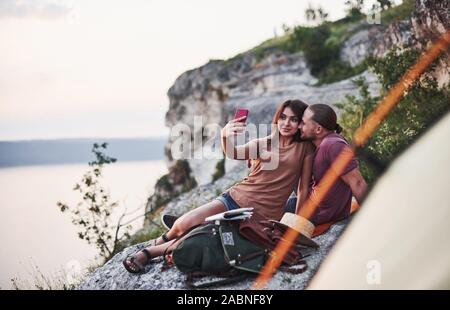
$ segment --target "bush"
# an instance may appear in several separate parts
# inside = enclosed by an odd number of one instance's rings
[[[373,184],[379,173],[375,166],[386,166],[420,135],[438,119],[450,110],[450,84],[439,89],[435,79],[430,74],[426,74],[415,82],[371,138],[366,146],[362,149],[362,153],[376,159],[372,161],[362,158],[361,170],[368,182]],[[345,101],[337,105],[341,110],[341,123],[344,128],[344,135],[350,140],[355,130],[375,107],[377,103],[400,79],[403,75],[416,61],[420,55],[419,51],[407,48],[400,52],[399,48],[391,50],[384,58],[368,60],[368,64],[377,75],[382,86],[382,92],[380,97],[373,97],[369,94],[367,85],[363,79],[353,81],[360,87],[360,97],[347,96]],[[428,68],[428,73],[435,67],[437,61]]]
[[[415,0],[404,0],[401,4],[397,6],[391,7],[387,10],[382,11],[381,14],[381,23],[384,25],[388,25],[395,21],[405,20],[406,19],[410,17],[415,8]]]
[[[295,27],[290,39],[286,43],[286,47],[289,52],[293,52],[302,50],[311,68],[311,74],[316,75],[324,69],[331,61],[339,56],[339,48],[337,48],[333,45],[326,45],[325,42],[329,38],[331,33],[328,24],[323,24],[316,27],[309,27],[299,26]]]
[[[326,83],[330,83],[342,80],[363,72],[366,68],[365,63],[353,68],[347,63],[340,60],[340,48],[343,41],[347,38],[349,34],[346,30],[352,23],[340,23],[338,27],[336,23],[324,23],[316,27],[310,27],[298,26],[294,28],[288,40],[284,41],[283,49],[291,53],[299,51],[302,51],[310,67],[312,74],[318,78],[318,85]]]
[[[215,170],[216,168],[214,175],[213,173],[212,180],[213,182],[225,175],[225,158],[221,159],[216,165]]]
[[[108,156],[104,153],[107,147],[107,143],[98,144],[94,143],[92,151],[95,155],[96,159],[88,164],[92,168],[84,174],[81,181],[74,186],[73,190],[79,192],[81,196],[81,201],[74,206],[58,201],[57,206],[63,213],[67,212],[71,213],[72,220],[73,224],[79,228],[78,233],[79,238],[84,240],[89,244],[94,244],[99,250],[99,255],[107,260],[117,253],[117,246],[120,241],[129,236],[129,231],[131,227],[122,225],[121,222],[125,213],[123,213],[115,227],[111,222],[111,215],[118,205],[118,201],[112,201],[108,192],[101,184],[103,170],[104,166],[116,162],[116,159]],[[120,229],[122,231],[119,235]]]

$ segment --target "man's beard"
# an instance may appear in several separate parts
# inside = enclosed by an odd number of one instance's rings
[[[314,139],[314,137],[312,136],[306,136],[302,134],[301,137],[302,140],[305,141],[313,141]]]

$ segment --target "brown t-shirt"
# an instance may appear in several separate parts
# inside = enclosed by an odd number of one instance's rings
[[[284,212],[284,206],[292,191],[297,189],[303,166],[305,155],[314,153],[314,146],[309,142],[294,142],[284,147],[278,145],[278,151],[275,146],[269,151],[262,151],[258,159],[253,161],[249,175],[241,182],[236,184],[228,190],[232,199],[241,207],[254,207],[260,214],[268,219],[280,220]],[[278,165],[273,164],[278,160]]]

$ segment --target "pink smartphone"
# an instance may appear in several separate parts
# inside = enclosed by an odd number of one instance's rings
[[[246,116],[246,118],[241,122],[246,123],[247,118],[249,113],[249,110],[247,109],[242,108],[238,108],[235,113],[234,119],[240,118],[241,117]]]

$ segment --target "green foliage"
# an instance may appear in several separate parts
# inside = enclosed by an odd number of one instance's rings
[[[387,165],[433,123],[440,117],[450,110],[450,86],[439,89],[435,79],[427,73],[415,82],[371,138],[369,142],[364,149],[364,153],[374,155],[382,164]],[[406,48],[401,53],[399,49],[393,49],[383,58],[370,60],[369,64],[377,75],[382,86],[382,97],[399,81],[404,74],[416,61],[419,55],[419,51]],[[369,94],[367,85],[363,79],[353,81],[360,87],[360,93],[358,97],[352,96],[347,96],[345,101],[337,105],[342,110],[340,123],[344,128],[344,135],[350,140],[355,130],[374,108],[381,97],[373,97]],[[376,171],[364,161],[362,167],[362,173],[370,184],[377,179]],[[429,67],[427,72],[432,71],[436,63]]]
[[[384,25],[388,25],[395,21],[405,20],[406,19],[410,17],[411,17],[413,10],[414,12],[415,4],[415,0],[403,0],[403,1],[400,5],[391,7],[389,9],[381,11],[381,23]]]
[[[305,12],[309,20],[319,21],[319,25],[315,27],[298,26],[290,27],[283,24],[284,35],[275,37],[265,41],[250,51],[255,55],[257,61],[263,59],[268,53],[272,53],[275,50],[282,50],[291,53],[302,51],[310,65],[312,74],[318,78],[318,85],[335,82],[354,76],[364,71],[367,67],[365,63],[353,68],[348,64],[339,60],[340,48],[343,42],[355,32],[370,25],[362,25],[349,32],[349,28],[365,18],[361,10],[364,1],[358,0],[346,1],[347,15],[346,17],[334,22],[326,22],[327,14],[319,7],[315,8],[310,5]],[[387,0],[380,0],[381,19],[382,25],[388,25],[394,21],[403,20],[411,16],[415,5],[415,0],[404,0],[403,3],[397,6],[391,6],[392,2]],[[242,56],[242,53],[226,61],[228,62],[232,61]]]
[[[216,165],[215,169],[216,169],[214,174],[213,175],[212,180],[215,181],[220,178],[224,175],[225,175],[225,158],[221,159]]]
[[[363,6],[365,1],[363,0],[346,0],[345,3],[346,7],[347,17],[351,19],[352,20],[356,20],[363,16],[362,9]]]
[[[159,188],[161,188],[167,191],[171,191],[173,188],[172,184],[169,181],[169,175],[167,174],[165,175],[164,175],[158,179],[155,186]]]
[[[308,62],[311,68],[312,74],[318,78],[318,85],[335,82],[354,76],[364,71],[367,67],[365,63],[353,68],[350,65],[339,60],[339,55],[341,44],[355,32],[371,25],[362,25],[349,32],[350,27],[363,20],[366,16],[361,12],[363,1],[359,0],[346,1],[347,15],[346,17],[334,22],[327,22],[327,13],[323,11],[320,7],[315,8],[310,5],[305,12],[309,20],[319,21],[319,25],[315,27],[296,26],[292,27],[283,24],[284,35],[275,37],[265,41],[249,51],[255,55],[257,61],[263,59],[267,54],[277,50],[281,50],[293,53],[303,51]],[[395,21],[404,20],[410,17],[415,7],[415,0],[404,0],[400,5],[392,6],[392,1],[386,0],[379,0],[379,10],[381,10],[381,23],[386,26]],[[243,56],[240,54],[226,61],[228,63]]]
[[[155,226],[148,230],[141,230],[134,234],[129,236],[128,238],[125,238],[118,243],[117,248],[117,252],[119,252],[130,246],[142,243],[156,238],[162,235],[165,231],[165,229],[161,226]]]
[[[317,21],[320,23],[324,23],[327,19],[329,14],[326,12],[324,10],[320,5],[316,8],[314,8],[309,2],[308,7],[305,11],[305,16],[308,21]]]
[[[307,27],[299,26],[295,27],[290,39],[286,44],[287,51],[293,52],[301,50],[304,54],[310,65],[312,74],[316,75],[325,67],[328,65],[331,60],[337,58],[339,51],[334,48],[325,44],[325,42],[330,35],[330,28],[326,25],[321,25],[317,27]]]
[[[347,63],[340,60],[334,60],[318,75],[318,81],[317,85],[327,84],[343,80],[364,72],[367,68],[366,62],[364,62],[354,67],[352,67]]]
[[[152,209],[155,210],[168,203],[169,201],[183,193],[188,191],[197,186],[195,179],[191,175],[191,170],[189,164],[186,160],[177,160],[173,166],[169,168],[169,173],[159,178],[156,183],[155,188],[155,192],[149,199],[153,201],[152,205]]]
[[[121,217],[116,227],[114,227],[110,224],[112,211],[119,205],[116,201],[111,201],[111,197],[101,184],[102,172],[105,165],[116,162],[115,158],[109,157],[103,153],[107,147],[107,143],[100,144],[95,143],[91,152],[95,154],[96,159],[88,164],[92,168],[83,175],[81,182],[77,183],[73,190],[80,193],[82,200],[75,206],[71,207],[65,203],[58,201],[57,205],[62,213],[70,211],[73,224],[79,227],[78,235],[80,239],[86,240],[87,243],[96,245],[100,252],[100,256],[107,260],[117,252],[117,245],[120,240],[128,236],[129,227],[125,227],[121,237],[119,237],[119,231],[122,226],[120,223]]]
[[[316,27],[309,27],[299,26],[295,27],[289,39],[284,44],[284,49],[290,52],[303,51],[305,57],[311,69],[311,73],[319,79],[318,84],[330,83],[351,77],[365,70],[366,66],[362,64],[353,68],[348,64],[339,59],[340,49],[341,44],[348,36],[347,29],[350,24],[342,24],[338,26],[328,23],[324,23]]]
[[[381,10],[383,10],[383,11],[391,8],[393,4],[393,1],[389,0],[377,0],[378,3]]]
[[[350,142],[355,130],[361,125],[368,114],[372,111],[379,99],[379,97],[372,97],[369,92],[368,87],[364,78],[357,78],[352,81],[359,87],[359,96],[347,95],[345,101],[341,103],[337,103],[336,105],[341,111],[341,118],[339,123],[344,128],[342,133]],[[377,176],[376,170],[360,157],[360,169],[362,174],[369,184],[373,183]],[[367,146],[365,151],[370,152],[373,148],[372,144]]]

